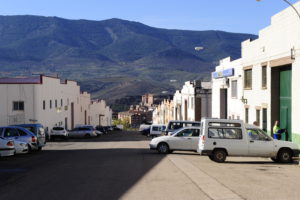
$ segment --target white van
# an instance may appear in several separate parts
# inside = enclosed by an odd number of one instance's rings
[[[244,124],[242,120],[214,119],[209,119],[205,118],[201,120],[201,130],[198,147],[197,151],[202,155],[207,155],[212,160],[218,162],[224,162],[227,156],[241,156],[264,157],[268,157],[277,162],[287,163],[292,162],[293,157],[298,157],[300,152],[297,144],[288,141],[274,140],[258,127],[251,125]]]
[[[177,120],[170,120],[168,123],[166,128],[164,132],[165,135],[171,135],[171,133],[175,133],[173,132],[181,128],[186,127],[199,127],[200,125],[200,121],[193,121]]]
[[[151,125],[150,130],[150,136],[153,137],[162,135],[162,132],[165,130],[166,126],[161,124],[153,124],[155,125]]]

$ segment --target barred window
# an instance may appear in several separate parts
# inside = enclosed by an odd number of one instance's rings
[[[24,111],[24,101],[14,101],[13,104],[13,111]]]
[[[267,88],[267,68],[268,67],[264,66],[262,68],[262,87],[263,89]]]
[[[247,89],[252,89],[252,69],[248,69],[244,71],[244,88]]]
[[[233,98],[237,98],[237,80],[233,80],[232,82],[231,80],[231,97]]]
[[[208,131],[208,138],[223,139],[242,139],[242,130],[238,128],[209,128]]]

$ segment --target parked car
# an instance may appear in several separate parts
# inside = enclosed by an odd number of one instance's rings
[[[56,126],[52,128],[50,135],[53,140],[58,137],[65,139],[65,140],[68,139],[69,135],[68,131],[63,127],[57,126]]]
[[[15,154],[25,154],[29,153],[29,144],[26,143],[21,141],[15,140],[14,139],[15,150]]]
[[[200,121],[192,121],[176,120],[170,120],[167,125],[165,131],[164,129],[164,134],[166,135],[170,135],[176,131],[177,130],[184,127],[189,127],[194,126],[199,127],[200,125]]]
[[[198,151],[201,155],[207,155],[212,160],[216,162],[224,162],[227,156],[241,156],[264,157],[270,157],[274,162],[288,163],[293,161],[293,157],[298,157],[300,152],[298,145],[292,142],[275,140],[269,136],[262,130],[256,126],[244,124],[242,120],[214,119],[202,119],[201,124],[201,135],[199,140]]]
[[[0,136],[0,157],[11,156],[15,154],[15,150],[14,141],[10,139],[5,139],[4,137]],[[0,128],[0,132],[4,131],[2,130],[4,129]]]
[[[98,135],[94,129],[94,128],[83,126],[82,127],[78,127],[73,129],[74,130],[69,131],[69,137],[97,137]]]
[[[15,141],[19,141],[28,144],[28,149],[29,153],[31,150],[38,150],[39,148],[37,143],[38,141],[36,136],[30,131],[22,127],[16,126],[3,126],[5,127],[0,127],[0,131],[2,131],[0,134],[1,137]]]
[[[102,132],[103,134],[107,134],[108,132],[106,128],[102,126],[96,126],[96,130]]]
[[[185,127],[176,131],[175,133],[170,136],[163,136],[152,139],[149,145],[151,150],[156,150],[160,153],[170,153],[174,151],[174,150],[185,151],[197,151],[198,144],[199,140],[200,127]]]
[[[149,135],[152,137],[161,136],[163,131],[165,130],[166,126],[161,124],[155,124],[150,126],[150,131]]]
[[[152,125],[148,124],[141,124],[139,128],[139,132],[141,132],[145,129],[151,128],[149,127]]]
[[[143,135],[149,136],[150,134],[150,127],[149,127],[147,128],[146,128],[139,132],[142,134]]]
[[[19,126],[24,128],[28,130],[34,134],[37,138],[37,140],[38,150],[42,150],[42,149],[46,144],[46,138],[45,131],[42,125],[37,123],[38,124],[25,124],[13,125],[15,126]]]

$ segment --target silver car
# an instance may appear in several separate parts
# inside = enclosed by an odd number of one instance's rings
[[[0,157],[9,156],[11,156],[15,154],[15,148],[13,140],[9,140],[2,137],[0,137]],[[0,132],[2,129],[3,128],[0,128]]]
[[[62,127],[56,126],[58,127],[53,127],[51,131],[50,136],[52,140],[56,138],[57,137],[61,137],[65,139],[67,139],[69,136],[69,134],[67,130],[66,131],[64,127]]]
[[[83,126],[84,127],[79,127],[72,129],[74,130],[69,131],[69,137],[97,137],[97,135],[96,131],[92,128]]]
[[[38,150],[37,138],[33,133],[26,129],[21,127],[15,126],[8,126],[4,127],[0,127],[0,136],[6,139],[23,142],[27,144],[28,144],[28,149],[29,153],[31,150]]]

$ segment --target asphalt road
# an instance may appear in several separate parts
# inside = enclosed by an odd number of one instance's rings
[[[0,200],[21,199],[39,199],[43,200],[70,199],[74,200],[79,199],[99,200],[104,199],[203,199],[300,199],[300,168],[297,163],[285,165],[276,164],[266,158],[228,158],[228,162],[221,164],[212,162],[206,157],[201,157],[197,153],[183,152],[177,152],[167,155],[161,155],[148,149],[149,139],[134,132],[116,132],[98,138],[88,139],[74,139],[67,141],[57,141],[48,143],[43,151],[30,154],[4,158],[0,158]]]

